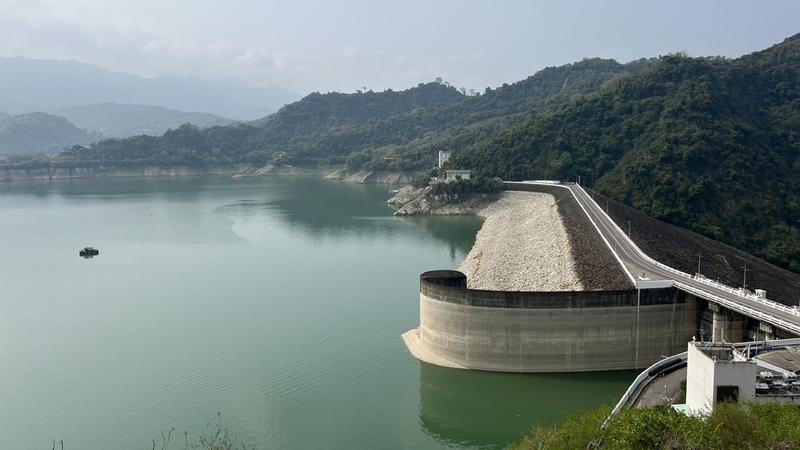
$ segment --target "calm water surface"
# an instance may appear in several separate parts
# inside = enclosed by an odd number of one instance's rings
[[[51,440],[64,440],[66,449],[149,449],[161,431],[175,427],[180,445],[184,429],[195,436],[221,413],[223,424],[242,441],[260,448],[290,449],[429,448],[498,447],[516,439],[532,424],[556,421],[566,412],[616,401],[634,375],[628,372],[596,374],[518,375],[456,371],[422,364],[408,355],[399,335],[418,324],[418,274],[424,270],[456,267],[471,247],[480,222],[473,217],[404,219],[391,216],[385,187],[347,185],[311,178],[284,177],[234,181],[227,178],[137,179],[81,180],[0,184],[0,410],[0,449],[51,449]],[[100,248],[101,256],[88,260],[77,257],[77,250],[85,244]]]

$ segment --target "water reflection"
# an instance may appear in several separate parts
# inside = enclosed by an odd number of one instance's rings
[[[412,216],[403,218],[405,221],[428,231],[430,235],[440,241],[447,243],[449,249],[450,257],[455,258],[457,254],[465,254],[469,252],[475,241],[475,237],[482,224],[482,219],[477,216]],[[453,232],[462,228],[465,232]]]
[[[562,418],[562,411],[571,411],[594,408],[611,403],[621,395],[635,376],[635,372],[627,371],[586,373],[538,374],[520,374],[496,373],[448,369],[420,362],[420,423],[427,434],[449,445],[494,448],[500,448],[520,438],[523,432],[536,424],[552,424]]]
[[[230,177],[210,176],[158,177],[133,177],[84,178],[49,180],[32,180],[6,181],[0,182],[0,195],[12,195],[33,196],[39,198],[46,198],[52,196],[58,196],[66,198],[81,198],[107,200],[122,199],[127,200],[133,198],[150,196],[158,198],[180,197],[184,200],[200,197],[208,188],[223,183],[230,183]]]
[[[159,215],[194,215],[193,227],[207,229],[208,240],[218,241],[225,234],[217,232],[219,226],[230,229],[232,221],[236,229],[226,237],[238,240],[242,238],[252,243],[269,240],[263,234],[270,229],[263,225],[277,222],[285,231],[301,233],[316,242],[351,239],[377,242],[419,238],[418,229],[422,227],[437,243],[445,243],[452,260],[468,253],[482,220],[473,216],[443,217],[416,217],[399,220],[391,215],[393,211],[385,202],[389,195],[389,187],[381,185],[353,185],[312,177],[254,177],[235,180],[225,176],[188,176],[184,177],[116,177],[112,178],[18,181],[0,183],[0,195],[15,199],[21,205],[28,205],[23,198],[32,196],[45,201],[71,200],[74,205],[89,205],[101,200],[110,212],[115,205],[136,205],[144,216],[138,227],[129,229],[125,234],[140,234],[145,237],[164,234],[149,229],[159,225]],[[172,239],[185,239],[185,230],[174,230]],[[110,216],[107,224],[114,224],[114,219]],[[208,210],[218,214],[206,216]]]
[[[389,195],[387,186],[348,184],[310,177],[284,177],[273,179],[267,188],[253,183],[255,194],[221,206],[215,211],[229,217],[243,225],[250,223],[277,219],[288,229],[301,232],[316,241],[351,239],[383,239],[387,240],[406,239],[418,235],[417,228],[425,229],[435,240],[448,244],[451,257],[468,252],[482,221],[477,217],[471,216],[445,217],[421,217],[399,220],[391,215],[393,211],[385,202]]]

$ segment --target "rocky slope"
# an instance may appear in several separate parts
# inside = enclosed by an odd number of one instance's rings
[[[470,287],[482,289],[527,290],[631,290],[632,285],[621,267],[603,241],[597,237],[596,230],[567,189],[530,185],[525,188],[533,192],[506,191],[499,196],[474,196],[460,202],[444,203],[428,195],[429,190],[407,186],[397,191],[388,203],[396,209],[395,215],[439,215],[478,214],[486,219],[476,239],[476,243],[460,269],[468,275]]]
[[[481,209],[478,213],[486,219],[477,236],[475,244],[459,269],[467,275],[469,287],[475,289],[518,291],[561,291],[584,290],[574,264],[575,258],[554,197],[550,194],[527,192],[504,192],[499,200]]]
[[[395,215],[403,216],[424,215],[450,215],[479,214],[482,209],[498,198],[494,195],[483,194],[470,196],[463,199],[429,196],[429,188],[418,188],[408,185],[398,190],[386,203],[395,208]]]
[[[412,176],[406,173],[397,171],[379,170],[372,171],[364,170],[352,173],[346,169],[341,169],[327,174],[326,178],[347,183],[358,184],[406,184],[410,182]]]
[[[272,165],[274,164],[268,164],[260,167],[249,165],[243,165],[237,166],[237,173],[233,175],[233,178],[238,178],[260,176],[292,176],[317,175],[320,173],[314,170],[298,167],[286,164]]]

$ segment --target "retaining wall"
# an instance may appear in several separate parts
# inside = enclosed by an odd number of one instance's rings
[[[466,275],[457,271],[434,271],[422,274],[420,281],[420,324],[417,343],[424,351],[412,352],[419,358],[440,365],[439,358],[451,362],[450,366],[492,371],[523,372],[573,372],[644,368],[668,355],[679,353],[696,333],[700,307],[694,297],[672,288],[663,289],[608,291],[519,292],[466,289]],[[424,353],[438,357],[425,358]]]

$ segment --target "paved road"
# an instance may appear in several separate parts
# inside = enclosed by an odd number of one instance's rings
[[[642,252],[627,235],[590,196],[583,188],[573,183],[561,183],[556,185],[569,189],[599,231],[602,237],[625,269],[632,281],[638,288],[661,287],[671,282],[675,287],[743,314],[763,321],[788,331],[800,334],[800,314],[783,305],[756,300],[741,294],[731,292],[732,288],[725,289],[694,278],[690,275],[666,268]],[[552,183],[525,182],[530,184],[555,185]]]

